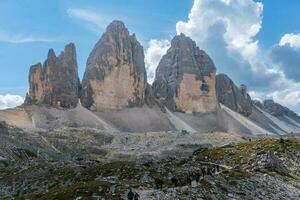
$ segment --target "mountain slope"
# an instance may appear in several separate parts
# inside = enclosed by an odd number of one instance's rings
[[[208,113],[188,114],[177,112],[171,112],[166,107],[164,113],[158,106],[150,107],[146,105],[142,107],[131,108],[127,108],[120,110],[108,112],[93,112],[79,105],[73,109],[59,109],[43,106],[25,106],[13,109],[4,110],[0,111],[0,121],[4,121],[13,126],[21,128],[30,129],[40,128],[43,129],[57,129],[66,127],[81,128],[79,127],[92,128],[97,128],[101,130],[105,130],[111,132],[141,132],[180,131],[185,130],[196,133],[202,133],[216,131],[222,131],[241,134],[277,134],[281,135],[293,132],[300,132],[300,124],[287,116],[282,116],[278,118],[262,110],[255,105],[251,115],[247,117],[234,111],[223,105],[215,112]]]

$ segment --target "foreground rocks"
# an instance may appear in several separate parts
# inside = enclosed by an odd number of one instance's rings
[[[47,58],[42,66],[41,63],[31,66],[29,74],[29,92],[26,97],[25,104],[38,104],[36,105],[44,104],[52,106],[57,107],[69,108],[76,107],[78,100],[80,85],[78,74],[75,45],[72,43],[67,45],[62,53],[57,57],[52,49],[49,50]]]
[[[113,21],[107,28],[105,32],[90,54],[82,83],[82,94],[81,99],[82,105],[92,110],[99,111],[115,110],[127,107],[140,106],[144,104],[145,92],[147,82],[144,58],[144,53],[143,48],[137,40],[135,35],[130,35],[123,22],[117,21]]]
[[[246,86],[242,85],[239,89],[234,83],[227,75],[223,74],[218,74],[216,80],[216,89],[217,93],[218,101],[229,108],[245,116],[247,116],[251,115],[252,111],[252,102],[251,98],[248,93],[247,95],[247,90]]]
[[[274,153],[274,152],[269,151],[268,153],[264,154],[257,155],[250,158],[249,163],[251,170],[255,171],[266,172],[269,170],[275,171],[276,172],[280,174],[287,175],[288,173],[288,169],[283,163]]]
[[[34,134],[34,140],[39,139],[39,134],[43,136],[43,144],[45,148],[41,149],[37,155],[33,156],[34,149],[26,150],[28,156],[16,157],[16,161],[10,161],[2,168],[0,158],[0,198],[15,199],[100,199],[125,199],[130,187],[139,193],[142,199],[252,199],[296,199],[300,198],[299,183],[299,174],[300,168],[299,157],[300,144],[295,138],[285,139],[283,144],[280,139],[259,139],[255,141],[214,147],[201,147],[191,155],[183,157],[180,153],[170,153],[168,157],[141,162],[137,159],[131,160],[129,154],[139,155],[132,148],[137,138],[128,135],[120,138],[116,136],[112,138],[107,136],[98,138],[101,133],[96,134],[88,130],[64,130],[68,132],[53,132],[49,135],[44,133]],[[187,181],[187,177],[191,172],[195,172],[201,168],[212,169],[219,165],[217,172],[208,173],[197,183],[190,185]],[[114,145],[117,141],[122,142],[117,146],[128,149],[123,151],[123,158],[118,154],[113,155],[119,159],[112,161],[102,160],[103,156],[112,155],[113,148],[106,152],[100,151],[100,147],[104,148],[108,145]],[[271,165],[262,165],[264,170],[255,170],[256,166],[251,163],[259,163],[271,163]],[[268,166],[280,166],[285,166],[286,174],[277,171],[278,167],[272,168]],[[157,178],[163,182],[163,189],[156,189]],[[57,153],[58,158],[46,150],[50,148]],[[272,156],[264,157],[270,151],[274,152],[276,159]],[[146,149],[157,149],[150,145],[142,145]],[[175,176],[178,181],[176,185],[171,178]],[[11,132],[14,138],[18,137],[16,133]],[[33,148],[37,146],[33,144],[26,148]],[[248,162],[253,159],[259,162]],[[154,139],[146,141],[153,143]],[[73,156],[66,156],[69,152]],[[154,154],[149,152],[148,157]],[[74,138],[67,141],[66,138]],[[170,144],[167,140],[164,144]],[[0,156],[4,155],[0,151]]]
[[[155,96],[172,111],[178,111],[187,113],[212,112],[217,109],[218,105],[215,88],[215,77],[216,69],[214,63],[206,53],[198,48],[193,40],[183,34],[174,37],[171,43],[171,47],[163,57],[157,67],[155,80],[152,87]]]

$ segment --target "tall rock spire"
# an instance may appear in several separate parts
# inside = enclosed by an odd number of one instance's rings
[[[133,106],[140,106],[144,104],[145,90],[147,82],[144,58],[144,53],[143,48],[137,40],[135,35],[130,35],[123,22],[119,21],[113,21],[107,28],[105,32],[92,51],[87,61],[87,65],[82,84],[82,92],[81,101],[82,105],[92,110],[99,111],[115,110]]]
[[[171,43],[171,47],[163,57],[158,66],[156,72],[156,77],[153,86],[154,95],[166,105],[170,109],[174,111],[178,111],[187,113],[212,112],[217,109],[218,105],[215,88],[215,77],[216,69],[214,63],[206,53],[198,48],[193,40],[183,34],[181,34],[174,37]]]
[[[41,63],[31,66],[29,74],[29,92],[26,98],[26,104],[44,104],[56,107],[71,108],[76,106],[78,102],[79,91],[80,85],[80,81],[78,75],[78,70],[76,56],[76,49],[74,44],[70,42],[65,48],[63,52],[57,57],[52,49],[49,50],[47,58],[42,66]]]

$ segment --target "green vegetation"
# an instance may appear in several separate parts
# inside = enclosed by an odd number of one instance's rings
[[[33,158],[37,158],[37,154],[34,152],[27,149],[17,149],[17,151],[15,153],[18,159],[22,159]]]
[[[3,168],[8,166],[8,162],[4,160],[0,160],[0,168]]]
[[[280,157],[283,156],[287,156],[291,159],[295,153],[300,151],[300,145],[299,141],[290,139],[284,140],[284,143],[281,142],[281,140],[273,139],[267,139],[263,140],[259,140],[250,142],[244,142],[233,146],[213,148],[214,149],[199,149],[193,154],[197,161],[201,161],[214,162],[214,163],[228,165],[233,167],[247,164],[249,159],[253,156],[267,153],[269,151],[275,152],[276,155]]]
[[[80,182],[72,185],[55,188],[52,189],[48,192],[44,194],[37,194],[29,195],[21,197],[17,197],[16,200],[36,199],[43,200],[59,200],[74,199],[77,197],[81,197],[84,199],[91,197],[102,197],[106,199],[120,199],[122,195],[123,195],[125,191],[120,191],[116,190],[117,192],[113,195],[108,192],[110,190],[111,184],[107,182],[101,181],[91,181],[89,182]]]

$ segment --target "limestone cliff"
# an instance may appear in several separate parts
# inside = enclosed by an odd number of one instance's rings
[[[215,84],[216,79],[215,78],[216,69],[214,63],[206,53],[198,48],[193,40],[183,34],[174,37],[171,43],[171,47],[163,57],[157,67],[155,80],[152,87],[153,87],[154,96],[164,103],[170,110],[188,113],[199,113],[212,112],[216,110],[218,106],[216,95]]]
[[[62,53],[57,57],[52,49],[49,50],[47,58],[43,65],[41,63],[31,66],[29,74],[29,91],[26,98],[25,104],[44,104],[56,107],[69,108],[76,107],[78,100],[80,85],[78,74],[75,45],[72,43],[67,45]]]
[[[82,84],[82,91],[81,102],[83,106],[95,111],[104,111],[121,109],[127,107],[140,106],[144,104],[146,86],[147,82],[144,58],[144,53],[143,48],[137,40],[134,34],[130,35],[123,22],[119,21],[113,21],[107,28],[105,32],[90,54],[87,61],[87,65]]]
[[[216,80],[216,86],[218,101],[233,110],[245,116],[249,116],[252,112],[252,102],[251,97],[247,94],[247,90],[246,86],[242,85],[239,89],[234,83],[227,75],[223,74],[218,74]]]

